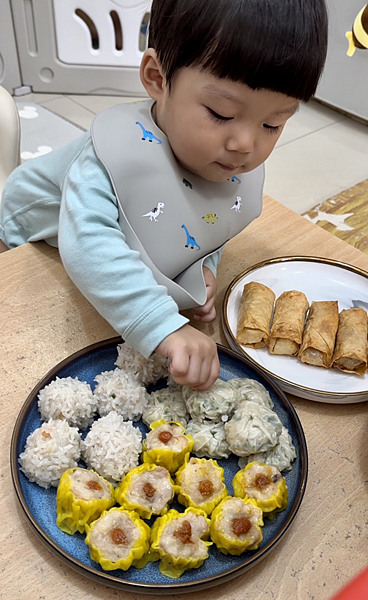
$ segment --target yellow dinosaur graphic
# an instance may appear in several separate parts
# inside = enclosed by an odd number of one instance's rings
[[[207,212],[205,216],[204,216],[201,218],[207,222],[207,223],[211,223],[214,224],[218,219],[217,215],[214,213]]]

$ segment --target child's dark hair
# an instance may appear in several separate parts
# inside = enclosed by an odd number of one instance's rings
[[[315,92],[325,61],[327,49],[327,12],[324,0],[153,0],[148,45],[156,50],[169,87],[177,71],[183,67],[199,67],[215,76],[243,83],[254,89],[262,88],[278,92],[307,102]]]

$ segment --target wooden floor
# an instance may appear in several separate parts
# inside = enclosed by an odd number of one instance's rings
[[[368,254],[368,180],[366,180],[329,199],[303,214],[304,217],[365,253]]]

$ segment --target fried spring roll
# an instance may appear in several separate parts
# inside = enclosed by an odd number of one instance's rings
[[[350,309],[342,310],[339,316],[339,323],[336,340],[336,344],[333,359],[332,366],[348,373],[356,373],[360,375],[364,375],[367,369],[367,360],[368,344],[367,340],[368,332],[368,320],[366,311],[362,308],[354,308]]]
[[[254,282],[250,282],[244,286],[239,308],[236,339],[241,344],[255,348],[260,348],[268,344],[270,331],[270,326],[272,315],[275,296],[274,292],[266,286],[260,283]]]
[[[295,356],[298,352],[302,341],[305,318],[309,305],[307,298],[303,292],[292,290],[283,292],[277,299],[275,304],[275,308],[270,335],[269,345],[269,350],[272,354],[281,355],[288,355]]]
[[[339,317],[338,312],[338,301],[320,301],[318,302],[312,302],[305,327],[302,344],[298,353],[298,357],[301,362],[317,366],[328,368],[331,366],[334,349]]]

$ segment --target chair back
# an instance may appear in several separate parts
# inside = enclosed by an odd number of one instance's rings
[[[11,173],[20,163],[20,125],[19,116],[16,105],[12,97],[6,89],[0,86],[0,198],[6,181]]]

